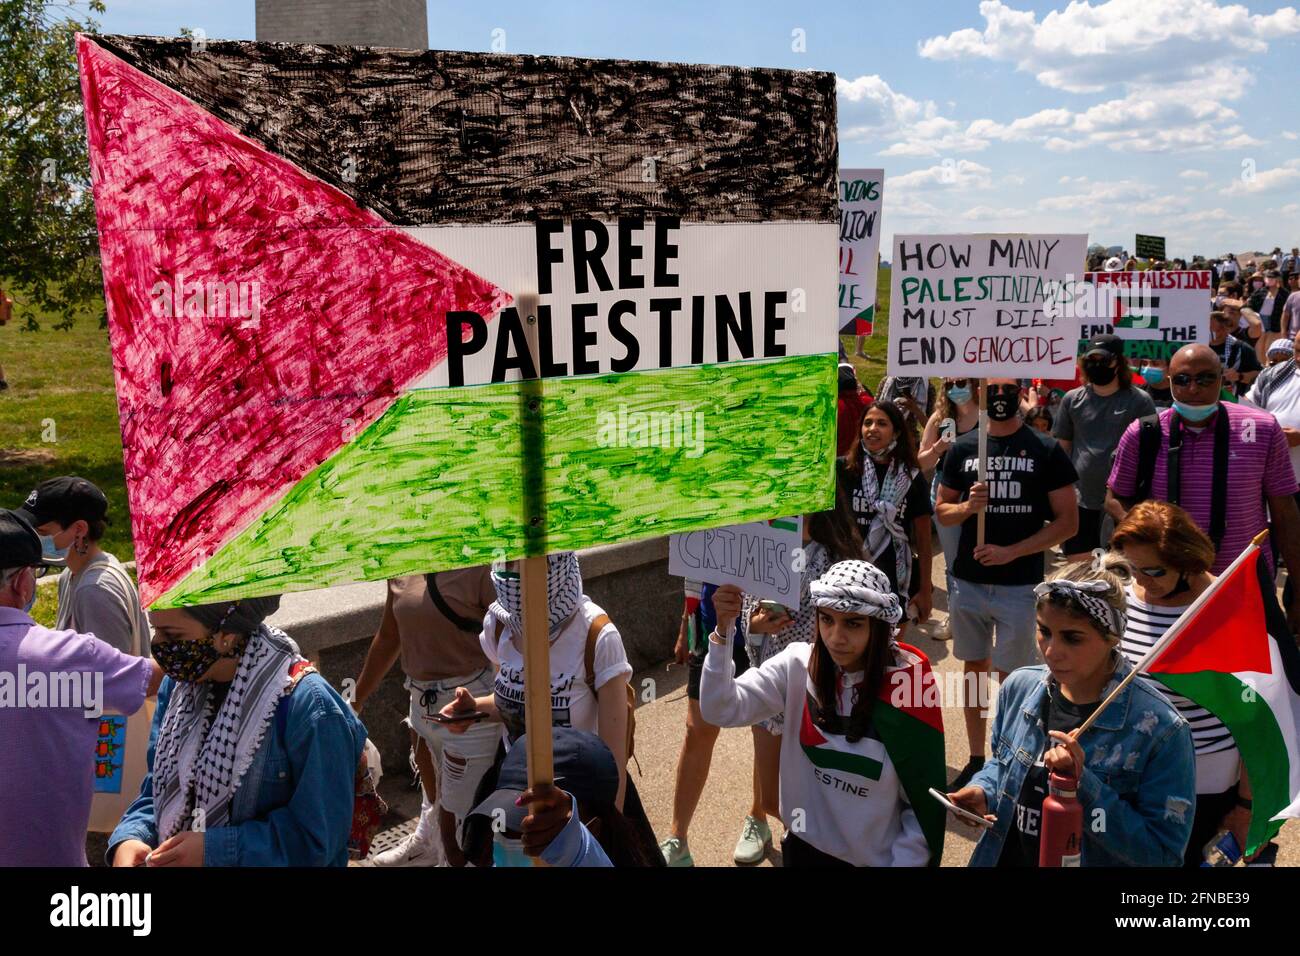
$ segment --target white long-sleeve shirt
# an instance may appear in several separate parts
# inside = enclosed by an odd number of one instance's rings
[[[806,712],[807,695],[813,691],[807,673],[813,645],[795,642],[770,659],[736,679],[730,647],[710,642],[701,678],[699,707],[706,722],[725,727],[748,726],[784,711],[787,723],[780,750],[780,813],[788,829],[819,850],[857,866],[925,866],[929,861],[929,847],[882,741],[867,736],[854,743],[813,726]],[[846,716],[852,711],[853,675],[846,675],[845,688],[835,705],[838,714]]]

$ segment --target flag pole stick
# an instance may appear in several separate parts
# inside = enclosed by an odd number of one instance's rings
[[[1101,713],[1106,709],[1134,678],[1149,666],[1151,662],[1175,640],[1194,615],[1241,564],[1248,557],[1259,549],[1263,541],[1268,537],[1269,530],[1262,530],[1201,595],[1196,598],[1170,627],[1162,638],[1153,645],[1117,686],[1102,702],[1089,718],[1075,732],[1075,739],[1092,726]]]
[[[546,524],[543,464],[544,460],[543,433],[544,410],[541,378],[521,382],[520,395],[522,493],[525,554],[521,570],[524,652],[525,729],[527,745],[527,781],[530,789],[554,782],[548,598],[548,564],[545,545]],[[526,341],[534,362],[538,361],[538,295],[530,292],[517,295],[515,305],[524,324]],[[532,857],[534,865],[545,865],[540,857]]]
[[[986,399],[987,385],[987,379],[978,379],[977,384],[979,395],[978,409],[977,462],[977,482],[986,483],[987,442],[988,432],[987,403]],[[983,545],[985,541],[985,529],[986,508],[977,512],[977,537],[976,546]]]

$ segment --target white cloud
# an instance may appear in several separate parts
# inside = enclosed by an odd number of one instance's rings
[[[1300,181],[1300,159],[1291,159],[1276,167],[1266,170],[1255,170],[1253,175],[1248,176],[1243,169],[1243,175],[1233,181],[1225,192],[1235,195],[1269,192]]]
[[[1283,131],[1281,135],[1287,140],[1294,141],[1300,138],[1300,134],[1290,131]]]
[[[920,169],[892,178],[888,185],[892,194],[950,189],[988,189],[992,184],[991,168],[963,159],[955,161],[951,160],[926,168]]]
[[[1203,170],[1189,169],[1183,171],[1178,174],[1180,178],[1201,180],[1209,178],[1209,173]]]
[[[999,0],[985,0],[978,6],[985,23],[983,31],[969,28],[920,42],[920,56],[937,60],[981,58],[1014,64],[1018,70],[1032,74],[1041,85],[1076,93],[1096,93],[1120,83],[1146,86],[1193,80],[1206,64],[1254,56],[1267,52],[1269,41],[1300,33],[1300,14],[1288,6],[1267,14],[1253,14],[1241,4],[1222,4],[1209,0],[1108,0],[1102,3],[1072,2],[1063,10],[1052,10],[1039,21],[1035,12],[1014,9]]]

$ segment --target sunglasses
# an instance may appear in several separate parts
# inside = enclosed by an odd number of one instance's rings
[[[992,397],[1004,396],[1009,397],[1017,396],[1020,391],[1020,386],[1011,384],[995,384],[987,386],[989,396]]]
[[[1168,573],[1168,569],[1161,567],[1139,567],[1137,570],[1144,576],[1155,579],[1162,578]]]
[[[954,388],[966,388],[970,383],[969,379],[962,378],[946,382],[944,386],[945,390],[950,390]]]
[[[1199,387],[1205,387],[1215,385],[1220,381],[1220,373],[1202,372],[1193,376],[1187,373],[1179,373],[1172,376],[1170,380],[1173,385],[1182,388],[1190,386],[1193,382]]]

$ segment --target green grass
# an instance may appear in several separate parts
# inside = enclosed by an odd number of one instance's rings
[[[873,324],[873,335],[865,339],[863,348],[868,357],[864,359],[856,354],[856,339],[850,336],[842,337],[849,360],[854,366],[860,381],[874,394],[886,373],[887,357],[886,351],[890,300],[890,270],[881,267],[878,271],[876,318]]]
[[[0,393],[0,507],[17,508],[41,479],[68,474],[80,475],[100,487],[109,499],[109,525],[101,546],[126,562],[134,558],[125,488],[119,423],[107,331],[86,320],[66,332],[51,330],[49,319],[41,332],[22,332],[15,321],[0,327],[0,361],[10,388]]]

